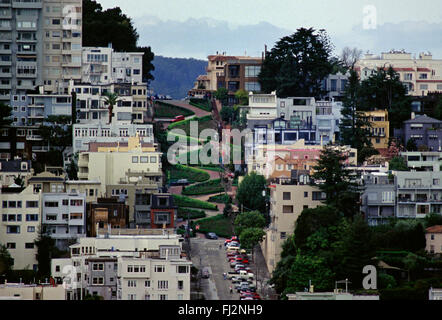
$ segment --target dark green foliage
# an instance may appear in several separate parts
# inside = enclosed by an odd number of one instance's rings
[[[8,250],[7,251],[7,247],[2,244],[0,244],[0,276],[7,274],[11,271],[14,263],[12,258]]]
[[[251,212],[246,212],[239,214],[236,218],[234,222],[235,226],[235,231],[237,235],[241,235],[244,230],[251,228],[257,228],[262,230],[265,227],[266,223],[265,219],[263,214],[258,211],[249,211]]]
[[[439,97],[438,101],[434,109],[434,117],[439,120],[442,120],[442,97]]]
[[[333,68],[330,58],[333,48],[324,29],[317,32],[312,28],[308,29],[300,28],[297,32],[289,36],[284,37],[277,42],[274,48],[266,54],[259,77],[259,81],[263,92],[269,93],[276,90],[278,97],[318,97],[322,94],[321,81],[331,73]]]
[[[231,203],[231,198],[230,196],[225,194],[226,193],[224,193],[217,195],[213,196],[208,199],[209,202],[222,203],[228,203],[230,201]]]
[[[217,206],[211,203],[190,198],[185,196],[177,195],[173,195],[174,199],[174,203],[179,207],[183,207],[196,208],[212,210],[217,210]]]
[[[412,138],[408,140],[406,146],[407,151],[416,151],[418,150],[417,145],[415,139]]]
[[[200,227],[198,232],[205,233],[212,232],[216,233],[219,237],[229,238],[233,235],[232,224],[229,218],[226,217],[222,214],[216,216],[203,219],[196,222]]]
[[[0,128],[3,128],[10,125],[13,121],[13,119],[9,117],[13,116],[12,115],[12,109],[10,106],[3,103],[0,103]]]
[[[179,207],[178,210],[178,218],[181,218],[185,220],[189,217],[189,219],[197,219],[206,217],[206,213],[205,212],[200,210],[196,210],[188,208]]]
[[[389,163],[389,170],[404,171],[408,171],[408,168],[405,161],[403,157],[399,157],[399,156],[391,159]]]
[[[152,62],[153,61],[155,56],[151,49],[151,47],[139,47],[135,50],[138,52],[142,52],[144,53],[143,57],[142,66],[142,76],[143,82],[147,83],[149,85],[155,78],[152,73],[155,69],[155,67]]]
[[[36,257],[38,264],[38,270],[37,274],[41,277],[49,277],[51,274],[51,259],[61,257],[61,252],[55,246],[55,240],[48,235],[43,232],[44,231],[39,230],[39,235],[38,239],[34,241],[37,248],[37,253]]]
[[[264,176],[252,172],[252,173],[244,177],[241,183],[238,187],[237,191],[236,198],[240,206],[243,206],[243,211],[252,211],[256,210],[260,212],[265,212],[266,208],[266,200],[262,193],[266,187],[266,181]]]
[[[57,148],[62,153],[67,147],[72,145],[72,118],[69,116],[50,116],[46,118],[44,124],[40,125],[39,129],[39,133],[42,137],[45,144],[49,144],[51,149]]]
[[[227,104],[228,94],[228,90],[226,88],[222,87],[221,87],[219,88],[218,88],[214,95],[217,100],[218,100],[223,104],[221,105],[225,105]]]
[[[157,118],[167,118],[169,119],[174,118],[177,116],[182,115],[186,117],[189,116],[194,115],[194,112],[190,110],[177,106],[161,101],[156,101],[154,105],[154,117]]]
[[[185,195],[202,195],[209,194],[218,193],[224,190],[224,188],[221,184],[221,180],[219,179],[215,179],[213,180],[208,180],[210,181],[200,183],[183,188],[182,194]]]
[[[200,99],[192,98],[189,100],[189,104],[205,111],[210,112],[212,111],[212,105],[210,101],[211,100],[204,99]]]
[[[265,232],[261,229],[263,228],[255,227],[250,227],[242,230],[240,235],[239,237],[242,249],[243,248],[248,249],[252,249],[261,242],[265,234]]]
[[[378,279],[377,283],[378,285],[378,289],[389,289],[393,288],[397,286],[397,282],[394,277],[385,273],[382,273],[378,274]]]
[[[416,221],[415,223],[398,222],[394,222],[390,225],[385,225],[373,227],[373,236],[372,241],[374,246],[379,250],[402,250],[414,252],[418,252],[425,248],[426,241],[425,240],[425,230],[420,222]]]
[[[440,214],[432,213],[428,215],[426,215],[425,220],[425,227],[427,228],[436,225],[442,225],[442,215]]]
[[[195,168],[181,165],[177,164],[177,165],[171,167],[170,171],[169,169],[170,175],[170,180],[172,180],[187,179],[190,183],[201,182],[206,181],[210,179],[210,175],[206,172],[202,170]]]
[[[235,97],[238,101],[238,104],[242,106],[245,106],[249,104],[249,94],[246,90],[242,89],[240,89],[235,93]]]

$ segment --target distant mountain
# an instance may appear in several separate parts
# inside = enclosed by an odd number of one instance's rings
[[[181,58],[172,58],[160,56],[155,56],[153,63],[156,69],[152,72],[155,78],[155,79],[151,84],[151,89],[153,89],[156,94],[169,95],[175,99],[181,99],[187,96],[187,92],[192,88],[198,75],[206,73],[205,69],[207,66],[207,61],[201,60]]]

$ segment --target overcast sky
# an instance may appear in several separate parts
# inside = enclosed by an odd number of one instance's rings
[[[271,48],[280,36],[291,34],[299,27],[325,28],[339,50],[344,45],[357,46],[364,50],[372,51],[403,48],[409,51],[431,51],[442,59],[442,0],[369,0],[225,0],[221,1],[205,0],[97,0],[105,9],[118,6],[129,16],[133,18],[136,27],[140,35],[139,45],[151,45],[154,52],[162,55],[201,58],[213,53],[214,47],[210,44],[194,43],[195,38],[190,34],[189,22],[195,27],[204,29],[198,31],[201,39],[205,32],[212,37],[221,32],[218,51],[226,50],[231,54],[241,54],[233,51],[248,50],[256,54],[265,43]],[[235,40],[235,30],[246,30],[251,33],[242,37],[252,37],[256,44],[248,44],[251,48],[239,48]],[[364,25],[369,13],[363,13],[367,5],[376,9],[376,30],[367,30]],[[271,34],[261,35],[252,32],[250,27],[261,24],[257,32],[262,32],[264,26],[275,27]],[[188,45],[182,35],[175,37],[184,28],[188,31]],[[233,43],[229,46],[229,37]]]

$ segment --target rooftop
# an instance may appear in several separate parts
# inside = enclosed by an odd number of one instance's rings
[[[427,233],[442,233],[442,225],[437,225],[429,227],[426,230]]]

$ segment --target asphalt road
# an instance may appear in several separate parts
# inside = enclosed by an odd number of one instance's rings
[[[227,261],[226,252],[223,244],[225,239],[213,240],[202,238],[192,238],[191,240],[192,260],[195,266],[200,270],[205,267],[208,267],[210,271],[210,275],[209,279],[201,279],[201,287],[207,300],[239,300],[239,294],[234,291],[231,295],[229,288],[232,284],[230,280],[223,280],[223,273],[231,271],[231,269]],[[219,244],[223,245],[220,250]]]

